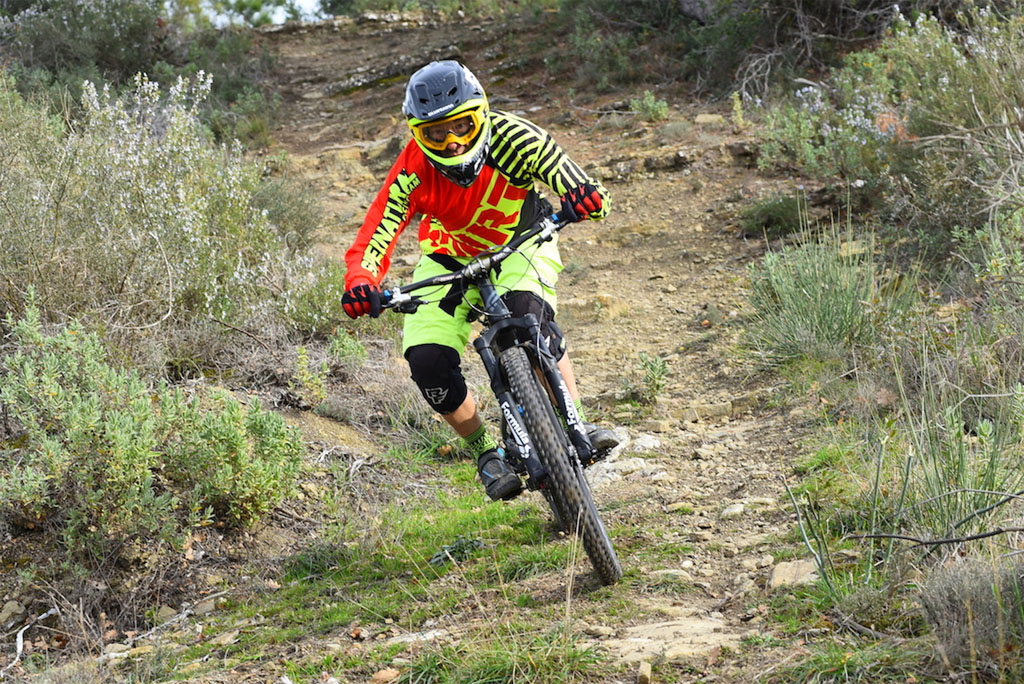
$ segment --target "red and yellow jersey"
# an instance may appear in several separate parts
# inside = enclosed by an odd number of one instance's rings
[[[524,205],[536,181],[542,183],[559,195],[586,182],[598,187],[603,199],[602,219],[610,207],[610,198],[601,184],[588,176],[563,151],[543,129],[520,117],[493,110],[490,115],[492,132],[490,153],[478,178],[469,187],[463,188],[446,178],[433,166],[414,141],[410,140],[392,167],[386,180],[369,210],[351,248],[346,253],[346,288],[368,282],[379,285],[389,268],[396,240],[415,214],[423,214],[419,229],[419,239],[422,251],[467,258],[510,241],[519,225]]]

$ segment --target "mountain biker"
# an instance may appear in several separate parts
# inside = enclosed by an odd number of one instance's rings
[[[610,197],[601,183],[585,174],[540,127],[517,115],[490,109],[484,89],[470,70],[456,60],[430,62],[413,74],[407,86],[403,110],[413,138],[398,156],[345,257],[347,265],[343,309],[352,318],[367,314],[376,318],[381,312],[380,284],[389,268],[397,237],[417,213],[422,215],[418,237],[423,254],[413,274],[414,281],[456,270],[482,251],[509,242],[520,228],[529,227],[541,213],[550,214],[553,208],[534,188],[537,180],[560,195],[562,216],[572,221],[605,218],[610,208]],[[412,377],[426,400],[462,438],[467,449],[477,458],[478,473],[491,500],[515,498],[523,483],[504,460],[503,453],[483,422],[460,369],[460,358],[471,333],[468,319],[475,292],[462,292],[453,284],[404,319],[403,349]],[[504,261],[494,277],[513,316],[536,315],[578,410],[582,406],[562,334],[554,320],[556,299],[554,287],[562,267],[556,239],[527,248]],[[596,449],[607,449],[618,443],[612,431],[587,423],[586,428]]]

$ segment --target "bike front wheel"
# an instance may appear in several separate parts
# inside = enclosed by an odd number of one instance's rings
[[[523,423],[548,474],[545,495],[560,523],[579,535],[594,568],[604,584],[613,584],[622,576],[622,570],[608,534],[599,515],[580,465],[570,452],[568,439],[525,351],[519,346],[504,351],[500,359],[511,391],[523,414]]]

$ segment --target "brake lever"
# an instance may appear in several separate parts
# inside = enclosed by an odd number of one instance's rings
[[[382,306],[404,314],[415,313],[419,306],[426,301],[396,289],[394,290],[384,290],[382,293]]]

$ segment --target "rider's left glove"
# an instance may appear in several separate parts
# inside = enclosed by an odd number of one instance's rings
[[[560,217],[570,222],[575,222],[587,219],[594,219],[603,217],[602,207],[603,208],[602,198],[597,188],[589,182],[569,190],[561,196],[561,206]]]
[[[354,286],[345,292],[342,298],[343,309],[348,316],[354,319],[360,316],[368,314],[375,319],[381,314],[381,294],[378,286],[370,283],[365,283]]]

